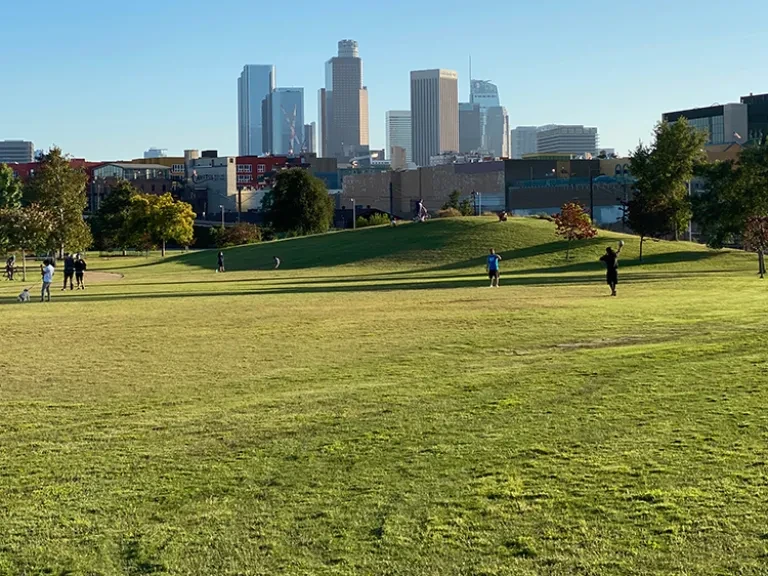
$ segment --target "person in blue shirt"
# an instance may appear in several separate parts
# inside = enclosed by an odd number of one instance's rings
[[[499,263],[502,259],[500,255],[496,254],[494,249],[490,249],[490,253],[487,259],[487,263],[486,268],[488,272],[489,277],[491,281],[490,287],[499,287],[499,280],[500,276]]]

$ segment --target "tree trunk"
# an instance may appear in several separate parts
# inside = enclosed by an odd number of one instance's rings
[[[761,249],[759,249],[758,252],[759,270],[760,278],[763,279],[765,274],[765,272],[764,251]]]
[[[22,278],[23,282],[26,282],[27,278],[26,277],[26,259],[25,250],[22,250]]]
[[[639,261],[642,262],[643,256],[643,252],[644,236],[641,236],[640,239],[640,246],[639,257]]]
[[[163,257],[165,257],[166,253],[166,243],[165,239],[162,240],[161,255]]]

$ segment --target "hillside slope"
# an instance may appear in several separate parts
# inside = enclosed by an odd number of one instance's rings
[[[261,270],[271,269],[275,254],[282,260],[281,269],[288,270],[345,266],[392,270],[407,270],[452,271],[482,265],[489,248],[493,248],[504,257],[504,270],[540,272],[575,272],[594,269],[597,260],[608,245],[615,245],[622,238],[626,243],[622,256],[622,267],[638,265],[639,237],[603,231],[594,239],[573,243],[569,261],[565,259],[566,243],[556,236],[553,224],[544,220],[515,218],[503,224],[494,218],[436,219],[423,224],[404,224],[397,227],[378,227],[284,240],[225,250],[227,270],[232,271]],[[734,270],[749,267],[750,255],[731,251],[714,251],[698,244],[683,242],[645,241],[643,266],[651,266],[695,268],[705,270]],[[175,258],[167,264],[209,269],[215,265],[215,252],[203,251]]]

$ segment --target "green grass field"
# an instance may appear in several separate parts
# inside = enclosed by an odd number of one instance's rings
[[[548,221],[467,219],[345,232],[227,250],[227,274],[214,274],[215,252],[199,252],[168,258],[91,261],[91,268],[125,275],[74,293],[54,291],[54,303],[13,303],[22,283],[0,284],[0,575],[217,574],[512,575],[768,574],[768,332],[766,283],[757,279],[755,257],[683,243],[648,242],[645,263],[637,264],[638,239],[605,232],[578,246],[569,262]],[[598,257],[621,237],[625,239],[618,298],[611,298]],[[491,246],[503,255],[501,289],[488,289],[483,257]],[[280,271],[271,270],[273,254],[283,258]]]

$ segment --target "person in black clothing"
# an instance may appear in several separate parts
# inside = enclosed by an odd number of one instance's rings
[[[219,252],[218,255],[218,265],[217,272],[221,273],[225,272],[224,261],[224,256],[223,252]]]
[[[64,284],[62,288],[62,291],[66,290],[67,286],[67,282],[69,281],[70,290],[73,290],[73,280],[75,272],[75,261],[74,257],[70,254],[66,254],[64,262]]]
[[[614,251],[611,247],[606,247],[606,254],[601,257],[600,260],[605,263],[607,268],[606,273],[606,277],[607,283],[610,287],[612,292],[611,296],[617,296],[616,290],[618,282],[618,257],[624,244],[623,241],[620,241],[618,250]]]
[[[77,254],[75,260],[75,276],[77,285],[77,289],[81,289],[85,290],[84,279],[84,273],[87,269],[87,264],[80,254]]]

